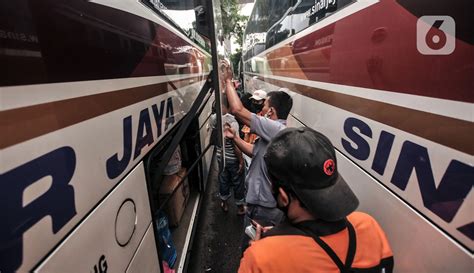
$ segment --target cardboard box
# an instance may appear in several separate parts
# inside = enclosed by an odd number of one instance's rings
[[[165,206],[164,210],[168,218],[169,224],[170,226],[174,227],[178,226],[189,198],[189,186],[188,182],[186,178],[173,195]],[[165,176],[159,191],[159,198],[160,202],[165,202],[180,182],[182,177],[186,174],[186,168],[181,168],[177,174]]]

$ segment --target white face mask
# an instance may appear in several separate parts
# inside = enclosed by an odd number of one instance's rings
[[[271,114],[270,116],[270,109],[265,113],[264,117],[266,118],[270,118]]]

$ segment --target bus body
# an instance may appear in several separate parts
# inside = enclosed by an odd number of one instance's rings
[[[211,67],[210,40],[200,36],[193,28],[194,6],[187,0],[164,8],[166,1],[50,0],[40,1],[17,0],[0,3],[0,53],[1,73],[0,82],[1,110],[0,203],[2,224],[0,228],[0,272],[26,271],[49,272],[159,272],[161,267],[153,222],[152,189],[147,161],[158,146],[165,152],[164,138],[169,140],[189,111],[206,81]],[[191,146],[182,156],[196,158],[208,144],[207,119],[210,114],[212,100],[207,99],[199,106],[204,110],[192,119],[196,129],[188,130]],[[208,149],[193,176],[190,187],[197,193],[190,205],[195,215],[212,156],[212,149]],[[192,220],[186,224],[187,241],[193,224]],[[184,258],[178,263],[181,270]]]
[[[472,142],[474,130],[473,121],[474,53],[472,25],[464,9],[470,5],[469,0],[454,4],[444,1],[368,0],[321,0],[277,1],[257,0],[244,37],[243,63],[245,89],[250,90],[263,89],[269,91],[285,88],[292,94],[294,102],[289,121],[289,126],[309,126],[327,135],[337,150],[339,170],[360,199],[359,209],[373,215],[383,227],[393,248],[396,272],[471,272],[473,267],[474,233],[473,211],[474,153]],[[446,25],[434,25],[429,16],[434,16]]]

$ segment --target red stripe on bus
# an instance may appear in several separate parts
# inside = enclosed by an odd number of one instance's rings
[[[474,46],[456,38],[456,47],[453,53],[446,55],[424,55],[419,52],[416,44],[417,38],[416,27],[418,18],[394,1],[384,1],[353,14],[325,27],[284,45],[265,54],[272,75],[281,76],[389,91],[466,102],[474,102],[474,82],[471,77],[474,73],[474,59],[468,56],[474,56]],[[254,71],[259,74],[270,73],[266,71]]]
[[[166,93],[196,82],[202,78],[198,77],[191,78],[137,87],[119,90],[58,101],[29,106],[0,112],[0,130],[2,133],[0,140],[0,147],[1,149],[53,132],[81,122],[113,111]]]
[[[262,80],[281,87],[285,87],[299,94],[353,113],[401,130],[468,154],[474,155],[474,145],[472,145],[472,137],[474,134],[474,123],[449,117],[439,115],[399,106],[387,103],[334,92],[326,90],[293,83],[269,78],[259,77]]]

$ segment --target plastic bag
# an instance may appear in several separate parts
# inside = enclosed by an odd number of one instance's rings
[[[159,244],[160,252],[162,255],[162,260],[168,264],[170,268],[174,267],[177,258],[177,254],[176,249],[172,241],[172,238],[168,223],[168,219],[164,213],[160,212],[158,215],[156,222],[157,226],[159,240]]]
[[[174,152],[163,172],[164,175],[172,175],[177,173],[181,168],[182,164],[181,155],[181,151],[179,145],[176,150]]]

